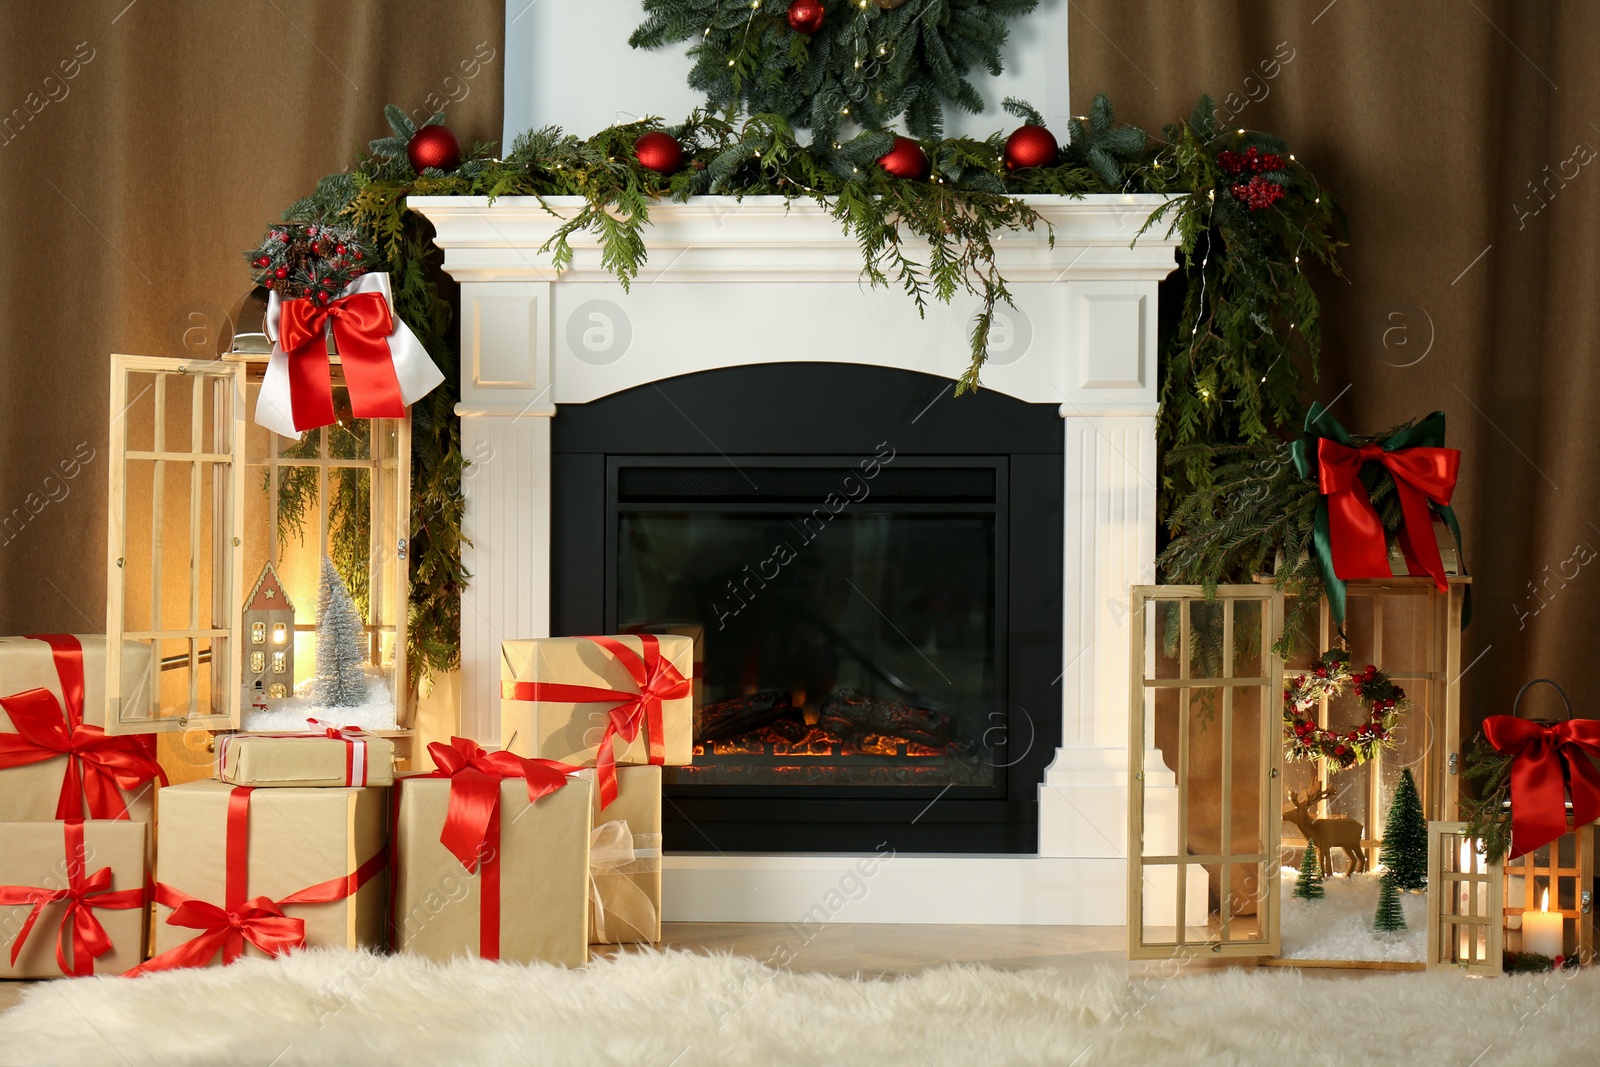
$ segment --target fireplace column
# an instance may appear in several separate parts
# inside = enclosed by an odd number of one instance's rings
[[[551,385],[548,337],[550,290],[549,281],[463,281],[461,292],[461,424],[465,494],[463,563],[471,578],[462,594],[462,733],[484,744],[500,746],[499,652],[501,640],[549,636],[551,475]]]
[[[1160,477],[1156,444],[1156,280],[1071,280],[1066,280],[1065,401],[1060,408],[1065,431],[1063,673],[1061,683],[1062,744],[1039,789],[1039,855],[1078,858],[1123,858],[1127,851],[1128,755],[1132,621],[1127,616],[1130,586],[1154,582],[1157,492]],[[1176,789],[1169,798],[1158,781],[1146,784],[1153,829],[1159,828],[1168,806],[1175,812]]]

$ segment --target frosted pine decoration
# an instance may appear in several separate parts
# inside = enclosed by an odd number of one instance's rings
[[[330,559],[323,557],[318,606],[315,700],[322,706],[358,707],[366,701],[366,689],[363,623],[348,590]]]

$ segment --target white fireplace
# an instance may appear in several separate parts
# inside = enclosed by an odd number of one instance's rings
[[[558,275],[543,245],[579,204],[571,198],[412,197],[409,204],[434,222],[448,272],[461,283],[462,439],[467,460],[464,562],[473,576],[462,605],[462,731],[486,743],[498,744],[500,641],[550,634],[551,423],[563,406],[695,372],[746,364],[819,360],[887,366],[956,379],[966,365],[975,297],[931,306],[924,319],[904,294],[865,286],[857,244],[818,206],[774,197],[720,198],[654,205],[646,238],[650,259],[628,292],[602,266],[594,236],[574,235],[574,262]],[[857,856],[670,854],[666,861],[664,910],[667,920],[1028,923],[1121,924],[1125,918],[1130,630],[1125,615],[1129,585],[1152,581],[1156,538],[1157,285],[1175,267],[1174,240],[1160,226],[1135,239],[1160,196],[1025,197],[1055,232],[1007,233],[995,248],[1018,309],[1002,308],[993,332],[983,388],[1059,409],[1065,436],[1064,622],[1060,695],[1063,741],[1039,789],[1039,848],[1037,856],[903,855],[864,863]],[[1177,799],[1148,782],[1155,818]],[[935,402],[960,405],[950,390]]]

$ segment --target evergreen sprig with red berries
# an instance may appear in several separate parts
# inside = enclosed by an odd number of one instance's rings
[[[325,306],[353,281],[370,270],[372,261],[371,251],[363,245],[359,229],[347,223],[324,221],[319,222],[279,224],[271,228],[259,246],[245,253],[256,283],[278,292],[283,299],[310,298]]]
[[[1406,693],[1383,672],[1370,662],[1359,675],[1350,670],[1350,654],[1344,649],[1331,649],[1315,659],[1308,673],[1301,673],[1285,685],[1283,712],[1286,757],[1295,760],[1325,759],[1343,770],[1370,760],[1380,748],[1393,748],[1393,731],[1400,714],[1410,706]],[[1339,732],[1318,726],[1316,720],[1321,699],[1340,696],[1349,685],[1369,713],[1368,720],[1350,731]]]

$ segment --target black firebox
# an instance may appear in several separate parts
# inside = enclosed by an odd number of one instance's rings
[[[867,852],[888,838],[902,851],[1001,853],[1036,849],[1038,783],[1060,740],[1063,435],[1058,409],[987,392],[956,398],[949,381],[911,372],[829,363],[781,363],[699,373],[562,408],[553,423],[552,633],[677,632],[697,637],[695,763],[665,771],[665,844],[671,850]]]

